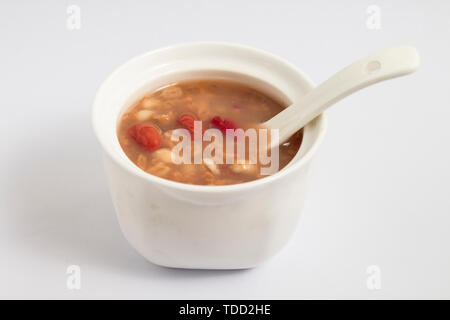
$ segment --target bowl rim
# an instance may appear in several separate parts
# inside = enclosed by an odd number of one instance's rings
[[[294,163],[282,169],[274,174],[263,178],[237,184],[223,185],[197,185],[178,182],[166,179],[147,173],[135,165],[130,161],[133,166],[125,163],[109,152],[108,152],[104,142],[101,137],[97,123],[96,111],[100,106],[100,97],[103,90],[107,83],[119,73],[137,60],[168,50],[173,50],[196,46],[222,46],[231,47],[253,53],[265,57],[289,68],[296,72],[303,80],[305,85],[311,90],[315,87],[315,83],[302,71],[288,61],[278,56],[264,50],[245,45],[227,42],[209,41],[202,41],[198,42],[185,42],[167,46],[146,52],[130,59],[116,67],[101,84],[97,90],[92,107],[91,120],[95,135],[100,143],[104,153],[118,165],[130,173],[149,182],[158,184],[166,187],[183,191],[210,193],[215,194],[220,193],[242,191],[259,187],[263,185],[272,183],[299,169],[309,162],[312,157],[323,140],[327,125],[326,111],[311,121],[317,121],[317,129],[318,133],[310,148],[303,156]]]

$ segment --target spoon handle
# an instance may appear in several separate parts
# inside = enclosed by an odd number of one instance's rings
[[[265,126],[269,128],[279,129],[279,143],[283,142],[330,106],[350,94],[358,90],[378,82],[400,76],[406,75],[415,71],[419,65],[419,56],[414,47],[406,46],[397,46],[377,52],[348,66],[340,71],[305,95],[300,101],[295,102],[284,110],[263,124]]]

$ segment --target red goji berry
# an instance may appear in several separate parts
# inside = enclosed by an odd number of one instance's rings
[[[194,133],[194,121],[199,121],[199,119],[195,116],[193,114],[187,113],[183,113],[178,117],[178,121],[180,124],[181,125],[192,133]]]
[[[223,119],[219,116],[216,116],[212,118],[211,122],[215,127],[219,129],[224,133],[226,133],[226,129],[238,129],[238,128],[233,121],[225,119]]]
[[[160,133],[158,129],[152,125],[148,124],[136,124],[129,128],[128,131],[129,135],[140,145],[146,149],[153,151],[157,149],[161,146],[162,142],[162,138]]]

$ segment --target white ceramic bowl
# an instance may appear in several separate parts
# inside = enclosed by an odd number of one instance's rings
[[[323,114],[305,127],[303,142],[298,153],[288,166],[272,176],[246,183],[224,186],[200,186],[184,184],[163,179],[144,172],[130,161],[120,147],[116,133],[117,123],[123,111],[133,102],[148,91],[179,80],[201,78],[215,78],[230,79],[248,84],[288,104],[296,100],[313,88],[314,84],[298,69],[284,60],[263,51],[235,44],[202,42],[177,45],[150,52],[132,59],[114,71],[99,88],[93,106],[93,126],[105,154],[104,158],[111,194],[121,228],[126,238],[136,250],[153,263],[164,266],[183,268],[222,269],[233,269],[253,267],[273,256],[284,246],[295,230],[305,197],[309,164],[325,132],[325,119]]]

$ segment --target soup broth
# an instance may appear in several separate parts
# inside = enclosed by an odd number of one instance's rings
[[[201,140],[203,132],[214,127],[224,134],[231,129],[239,129],[260,128],[260,124],[282,111],[285,106],[259,91],[240,83],[222,80],[193,80],[175,83],[152,92],[137,101],[124,113],[119,121],[117,134],[121,147],[130,160],[140,168],[150,174],[163,178],[184,183],[202,185],[224,185],[241,183],[265,177],[261,170],[263,166],[259,160],[255,163],[249,160],[250,149],[245,149],[246,160],[234,158],[233,163],[226,163],[227,150],[223,144],[223,163],[204,157],[200,163],[195,163],[195,153],[204,152],[211,141],[200,141],[199,148],[194,147],[194,121],[198,121],[196,125],[201,126],[201,130],[195,129]],[[174,139],[174,134],[178,128],[186,129],[192,136],[190,154],[191,163],[174,163],[173,152],[181,140]],[[278,171],[288,164],[299,150],[304,132],[300,130],[279,147]]]

